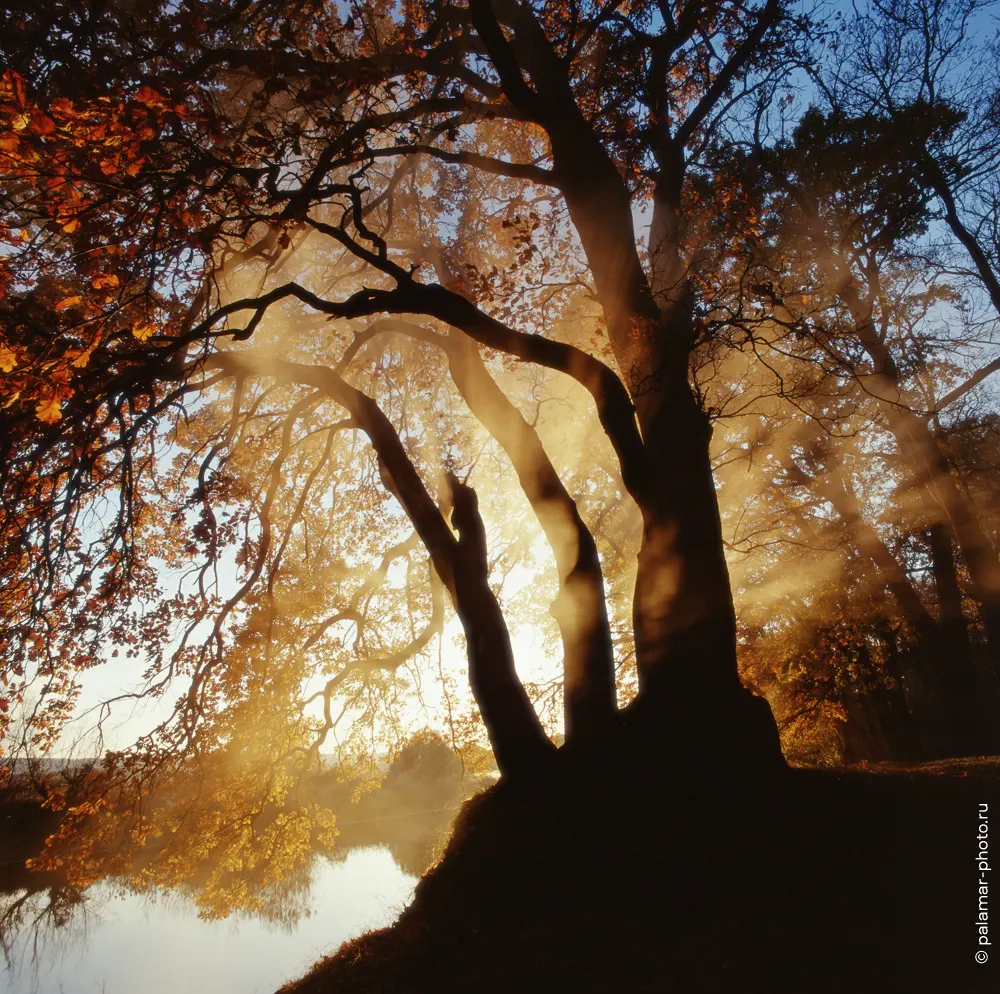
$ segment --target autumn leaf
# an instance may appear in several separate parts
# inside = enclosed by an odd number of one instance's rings
[[[96,348],[98,344],[96,340],[92,345],[82,352],[72,361],[71,365],[75,368],[84,368],[88,365],[90,357]]]
[[[52,119],[43,113],[36,111],[32,116],[31,120],[33,129],[36,134],[46,135],[52,133],[55,129],[55,124]]]
[[[150,108],[163,108],[169,106],[169,100],[149,86],[144,85],[140,87],[135,96],[136,101]]]
[[[92,278],[92,286],[96,289],[102,289],[116,287],[120,285],[119,277],[115,274],[101,274]]]
[[[22,76],[12,69],[7,69],[0,78],[0,96],[13,98],[17,103],[23,105],[25,98],[25,90]]]
[[[132,333],[135,338],[140,342],[144,342],[150,338],[157,330],[155,325],[140,323],[133,326]]]
[[[79,228],[79,219],[73,218],[62,224],[63,230],[68,234],[72,234]]]
[[[70,117],[75,116],[72,101],[64,97],[59,97],[52,101],[50,107],[50,111],[61,116]]]
[[[11,371],[17,366],[17,359],[15,354],[6,346],[0,346],[0,370],[6,373]]]
[[[36,407],[36,415],[43,423],[52,424],[61,419],[62,415],[62,406],[60,401],[54,396],[39,402]]]
[[[77,304],[83,299],[78,295],[73,296],[70,296],[63,299],[56,304],[54,308],[55,311],[61,311]]]

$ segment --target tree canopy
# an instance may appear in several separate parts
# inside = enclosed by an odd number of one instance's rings
[[[145,841],[152,812],[204,802],[195,831],[243,841],[246,812],[270,810],[270,829],[290,840],[331,826],[300,784],[330,751],[352,770],[396,749],[428,715],[471,764],[484,729],[502,775],[523,778],[553,762],[556,744],[597,750],[626,728],[640,750],[655,738],[675,761],[669,791],[697,782],[757,785],[782,763],[777,731],[806,758],[843,756],[837,728],[867,727],[861,754],[981,751],[988,743],[1000,669],[1000,568],[995,507],[997,324],[1000,311],[996,88],[970,32],[979,3],[880,2],[849,19],[777,0],[606,3],[505,0],[352,4],[309,1],[6,5],[0,91],[0,253],[2,715],[11,752],[56,746],[92,669],[131,660],[132,683],[89,711],[98,729],[139,700],[163,700],[157,722],[131,747],[116,743],[64,824],[63,841],[94,859],[78,828],[102,817]],[[466,663],[442,647],[456,636],[461,625]],[[113,790],[135,803],[100,806]]]

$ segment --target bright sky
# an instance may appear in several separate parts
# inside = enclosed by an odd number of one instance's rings
[[[111,658],[109,653],[104,663],[84,673],[81,680],[82,691],[77,710],[78,717],[69,723],[53,752],[54,756],[91,755],[96,751],[95,720],[102,702],[135,689],[146,663],[141,659]],[[175,700],[187,689],[186,680],[178,680],[162,698],[116,702],[103,728],[103,748],[115,750],[124,749],[170,716]],[[526,681],[548,681],[559,674],[560,660],[547,655],[540,634],[527,626],[512,631],[512,642],[519,676]],[[403,717],[415,730],[428,725],[444,730],[448,712],[438,682],[424,674],[422,686],[423,705],[414,694],[406,703]],[[446,604],[446,623],[441,650],[444,671],[454,674],[467,667],[461,625],[451,607]],[[511,572],[504,585],[504,599],[509,601],[529,585],[533,578],[529,570],[519,567]],[[459,678],[455,703],[460,709],[472,701],[466,678]],[[539,535],[533,547],[537,558],[552,556],[543,537]],[[304,697],[320,689],[327,676],[317,676],[313,684],[304,690]],[[435,637],[428,650],[436,667],[439,640]],[[235,586],[235,574],[229,569],[230,576],[220,575],[224,586]],[[332,738],[327,741],[329,749],[334,748]]]

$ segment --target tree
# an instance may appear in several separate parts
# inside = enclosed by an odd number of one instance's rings
[[[688,237],[687,174],[716,133],[737,126],[744,97],[770,93],[795,59],[808,24],[773,0],[760,5],[552,9],[515,3],[339,10],[316,3],[108,7],[84,17],[70,4],[44,25],[27,6],[8,13],[4,151],[10,224],[4,331],[9,393],[5,465],[6,653],[18,681],[31,660],[52,673],[50,713],[56,718],[71,706],[74,671],[92,664],[92,652],[59,657],[69,632],[141,640],[155,660],[147,675],[158,689],[185,670],[191,683],[159,735],[170,749],[190,743],[252,637],[276,638],[275,576],[298,515],[278,524],[277,496],[301,437],[298,431],[362,431],[373,447],[382,484],[408,516],[466,630],[471,686],[503,773],[527,775],[553,751],[513,667],[510,637],[488,577],[488,548],[475,493],[454,475],[420,461],[385,412],[387,396],[350,382],[347,365],[372,338],[406,335],[444,351],[457,391],[506,453],[555,555],[560,589],[553,609],[562,633],[567,740],[600,740],[616,721],[612,647],[597,545],[534,431],[496,385],[478,349],[568,375],[588,391],[642,528],[633,616],[639,696],[629,718],[655,729],[689,771],[775,768],[781,757],[768,709],[740,688],[735,660],[735,620],[709,457],[711,423],[688,379],[700,274]],[[167,598],[156,588],[153,562],[206,550],[201,579],[218,566],[239,518],[240,490],[228,472],[258,408],[246,385],[262,378],[276,384],[287,404],[269,480],[237,557],[245,578],[231,597]],[[217,426],[188,503],[167,523],[156,519],[151,488],[201,397],[230,390],[233,416],[224,432]],[[556,336],[550,314],[566,316],[580,282],[596,297],[596,352]],[[335,356],[328,328],[382,315],[415,315],[416,325],[381,317]],[[289,325],[282,359],[255,347],[278,313]],[[652,204],[648,244],[640,251],[632,220],[636,201]],[[504,266],[484,243],[498,228],[511,234]],[[86,527],[81,517],[113,492],[119,507]],[[514,305],[540,298],[530,283],[541,276],[549,301],[540,314]],[[344,413],[333,427],[313,418],[316,407],[331,401]],[[211,618],[211,635],[197,653],[187,642]],[[328,729],[337,675],[321,691]],[[248,609],[242,633],[229,631],[238,607]],[[558,258],[560,247],[578,245],[585,258]],[[139,620],[134,609],[141,599],[158,606]],[[184,616],[186,628],[178,648],[172,627]],[[188,464],[164,484],[181,486]]]
[[[856,526],[859,542],[881,572],[908,622],[926,644],[926,675],[944,699],[943,721],[949,728],[939,748],[963,753],[994,750],[996,744],[986,700],[995,695],[996,651],[993,616],[1000,565],[995,548],[947,455],[946,426],[961,402],[999,368],[992,344],[997,315],[995,247],[990,241],[990,188],[996,181],[996,132],[989,108],[995,97],[994,80],[981,77],[978,44],[968,32],[978,4],[935,5],[900,3],[859,10],[816,73],[819,101],[806,112],[789,138],[757,142],[751,151],[723,147],[717,160],[756,208],[753,223],[734,215],[734,225],[747,245],[744,293],[763,302],[779,331],[770,343],[817,367],[817,375],[844,397],[838,408],[808,398],[803,402],[831,434],[858,434],[861,412],[881,423],[905,464],[896,499],[912,531],[928,533],[940,618],[933,619],[885,546],[851,507],[852,499],[834,479],[831,499]],[[955,568],[952,546],[957,543],[983,623],[994,676],[983,682],[972,657]],[[972,368],[955,358],[965,354],[977,362]]]
[[[126,844],[162,846],[148,874],[168,885],[201,873],[207,852],[250,868],[249,881],[214,878],[203,897],[212,914],[300,872],[307,842],[333,843],[334,821],[314,790],[333,752],[344,780],[370,785],[431,708],[467,771],[485,729],[510,807],[484,833],[486,850],[518,820],[524,797],[563,807],[552,887],[577,871],[596,835],[566,840],[630,763],[632,837],[650,850],[662,823],[650,816],[647,783],[676,808],[764,807],[787,776],[775,719],[759,689],[809,758],[884,756],[909,737],[923,745],[924,644],[963,620],[974,666],[990,606],[992,421],[973,409],[994,359],[973,370],[947,352],[976,338],[966,323],[942,342],[931,334],[941,308],[978,296],[984,271],[928,250],[939,200],[925,152],[955,181],[951,143],[965,122],[950,104],[906,97],[900,109],[826,103],[804,113],[794,94],[831,67],[817,47],[843,34],[777,0],[608,4],[484,0],[340,5],[308,0],[137,2],[5,9],[0,137],[4,206],[0,360],[3,370],[0,537],[4,721],[16,749],[56,748],[80,710],[90,669],[132,662],[135,684],[91,710],[100,736],[116,706],[167,702],[133,746],[108,750],[80,796],[51,797],[65,812],[45,859],[61,859],[72,884],[128,869]],[[778,848],[783,871],[810,852],[860,838],[848,804],[842,821],[817,818],[829,844],[776,834],[771,819],[747,828],[752,857],[724,867],[727,908],[745,922],[748,892],[780,891],[761,869]],[[560,672],[529,672],[518,623],[561,657]],[[827,866],[825,894],[877,864],[851,857]],[[442,648],[460,627],[467,674]],[[942,403],[949,398],[971,415],[965,435]],[[960,693],[947,704],[953,730],[969,703]],[[745,963],[759,933],[740,935]],[[508,895],[535,872],[527,860]],[[819,550],[815,572],[793,571]],[[932,561],[936,586],[916,574]]]

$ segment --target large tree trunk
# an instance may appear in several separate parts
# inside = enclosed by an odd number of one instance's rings
[[[951,530],[945,522],[938,522],[929,529],[932,570],[941,614],[940,671],[948,686],[948,695],[953,704],[951,711],[951,730],[957,753],[965,755],[990,754],[997,749],[997,732],[991,726],[982,688],[977,675],[958,581]]]
[[[659,331],[660,341],[647,341],[657,373],[635,400],[648,457],[649,491],[641,506],[643,529],[633,606],[633,618],[640,692],[636,708],[637,721],[651,721],[665,732],[687,776],[706,785],[732,783],[765,785],[784,767],[777,726],[767,702],[746,690],[738,679],[736,621],[710,453],[712,426],[689,386],[687,357],[691,323],[691,305],[676,299],[666,309]],[[656,347],[665,339],[675,345],[671,351]]]
[[[737,676],[735,620],[709,452],[711,429],[688,384],[694,298],[679,247],[684,155],[682,138],[672,138],[657,181],[657,248],[652,287],[638,254],[632,218],[632,197],[604,143],[584,117],[561,60],[527,5],[471,0],[470,15],[479,36],[498,69],[506,96],[524,115],[545,127],[551,146],[554,173],[589,263],[619,370],[632,399],[642,437],[641,466],[623,466],[623,476],[642,513],[643,530],[633,611],[641,692],[625,721],[666,742],[672,756],[693,778],[734,776],[744,782],[783,766],[777,728],[767,704],[742,689]],[[496,12],[514,37],[505,36]]]
[[[703,412],[698,410],[685,382],[666,396],[655,419],[644,432],[651,459],[653,485],[650,503],[642,508],[643,529],[634,602],[634,621],[640,688],[652,690],[662,680],[681,695],[731,692],[738,687],[735,614],[724,550],[720,517],[709,454],[711,428]]]

